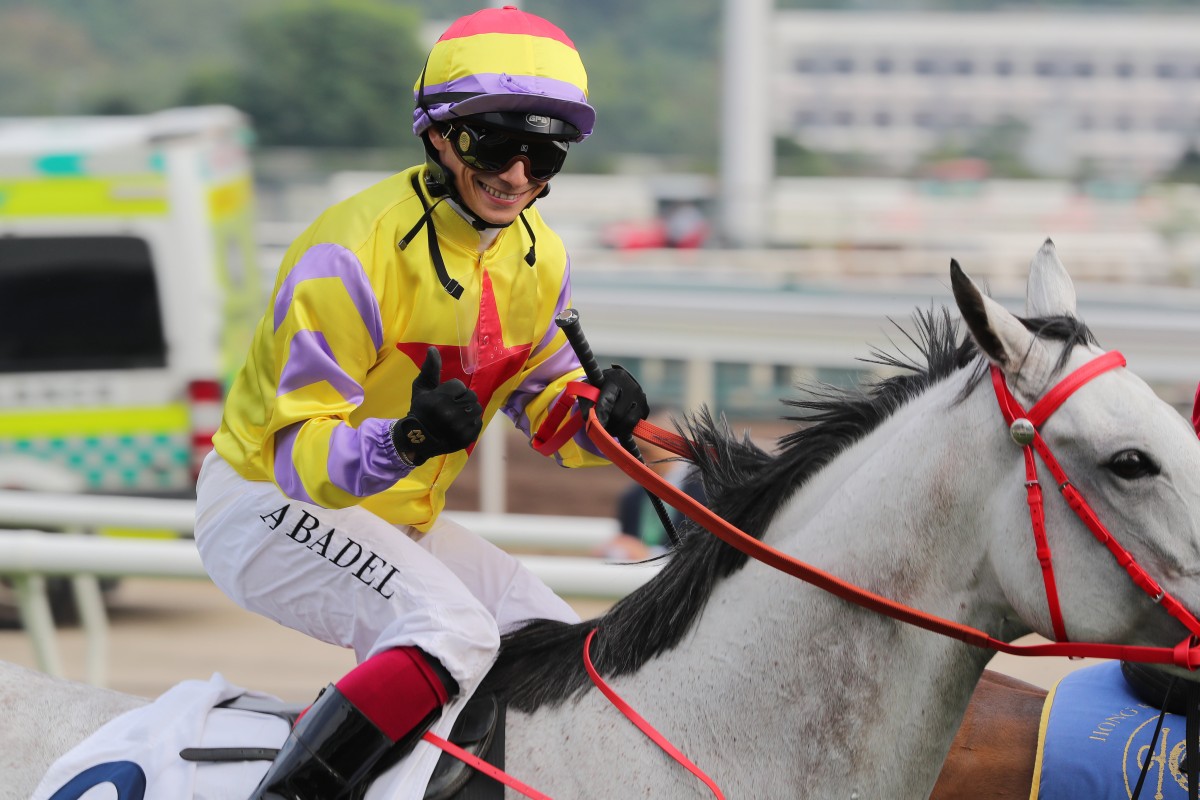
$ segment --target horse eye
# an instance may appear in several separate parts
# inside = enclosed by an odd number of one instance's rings
[[[1131,480],[1159,475],[1159,467],[1148,455],[1138,450],[1129,449],[1121,452],[1114,456],[1106,466],[1116,476],[1126,480]]]

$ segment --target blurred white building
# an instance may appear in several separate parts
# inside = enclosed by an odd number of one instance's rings
[[[955,136],[963,141],[1009,116],[1029,125],[1023,156],[1031,167],[1044,174],[1069,176],[1086,163],[1107,177],[1146,178],[1170,169],[1196,140],[1200,124],[1200,15],[1012,12],[962,14],[926,13],[777,11],[772,24],[775,130],[814,150],[863,153],[902,169],[919,155]]]

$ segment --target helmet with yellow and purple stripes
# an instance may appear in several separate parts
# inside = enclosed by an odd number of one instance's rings
[[[580,141],[592,133],[596,114],[587,101],[587,75],[575,45],[560,28],[542,18],[511,6],[484,9],[455,21],[434,45],[414,89],[414,133],[421,136],[431,125],[479,115],[502,113],[506,118],[520,114],[538,115],[565,123],[563,140]]]

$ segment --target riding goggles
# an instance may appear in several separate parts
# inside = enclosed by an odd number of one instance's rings
[[[445,136],[463,163],[476,170],[493,173],[505,172],[517,159],[523,161],[531,177],[538,182],[548,181],[562,169],[570,143],[552,139],[537,139],[514,136],[504,131],[458,121],[448,127]]]

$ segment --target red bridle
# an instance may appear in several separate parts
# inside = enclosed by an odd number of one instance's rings
[[[1042,562],[1058,642],[1018,646],[995,638],[978,629],[922,612],[857,586],[781,552],[738,529],[678,489],[628,453],[602,427],[591,408],[585,418],[570,411],[577,398],[595,400],[599,391],[587,383],[573,382],[567,388],[533,438],[534,448],[546,454],[555,451],[585,425],[587,434],[606,457],[642,485],[718,538],[753,558],[855,604],[906,623],[979,647],[1021,656],[1046,656],[1089,657],[1175,665],[1194,670],[1200,666],[1200,622],[1152,579],[1114,539],[1070,482],[1035,429],[1076,390],[1097,375],[1126,363],[1120,352],[1106,353],[1069,374],[1025,415],[1000,378],[993,374],[1001,407],[1010,426],[1019,415],[1030,422],[1033,429],[1030,443],[1050,469],[1067,502],[1099,540],[1104,543],[1137,584],[1186,627],[1190,635],[1172,648],[1066,641],[1054,583],[1041,508],[1041,492],[1029,449],[1026,445],[1026,461],[1031,483],[1029,497],[1039,558]],[[636,427],[633,435],[683,457],[691,458],[695,446],[684,438],[642,420]]]
[[[1056,640],[1062,642],[1069,641],[1058,598],[1051,553],[1046,534],[1042,489],[1037,474],[1034,452],[1041,457],[1068,505],[1101,543],[1105,545],[1136,585],[1195,635],[1200,636],[1200,621],[1162,588],[1111,534],[1066,475],[1038,430],[1058,407],[1077,390],[1093,378],[1111,369],[1126,366],[1122,353],[1113,350],[1087,362],[1057,384],[1027,412],[1023,410],[1009,389],[999,368],[993,366],[991,370],[992,381],[998,401],[1013,440],[1022,447],[1025,461],[1027,498],[1038,560],[1041,566],[1051,620]]]
[[[980,647],[1023,656],[1095,657],[1155,663],[1171,663],[1194,670],[1200,664],[1200,621],[1160,587],[1109,532],[1065,474],[1037,429],[1078,389],[1103,372],[1126,365],[1123,355],[1114,351],[1095,358],[1066,376],[1026,413],[1014,399],[999,368],[991,367],[992,382],[1012,439],[1023,448],[1026,470],[1026,488],[1037,558],[1040,563],[1056,642],[1043,645],[1014,646],[973,628],[921,612],[844,581],[770,547],[726,522],[664,479],[621,447],[600,425],[592,407],[585,418],[576,413],[567,417],[577,397],[595,401],[599,391],[591,385],[573,381],[567,388],[533,438],[533,448],[548,456],[586,425],[586,433],[607,457],[634,479],[725,542],[756,559],[869,610]],[[1191,634],[1172,649],[1068,642],[1057,592],[1050,549],[1046,536],[1043,499],[1034,456],[1035,450],[1047,466],[1068,505],[1129,574],[1134,583],[1183,624]],[[583,654],[587,671],[600,690],[652,740],[704,782],[719,800],[725,798],[718,786],[612,691],[593,667],[588,649],[597,629],[593,629],[588,635]],[[691,457],[696,447],[685,439],[642,420],[633,431],[637,437],[684,457]],[[550,799],[428,732],[424,737],[531,798]],[[1194,415],[1200,433],[1200,390]]]

